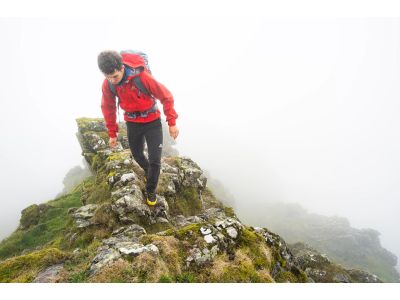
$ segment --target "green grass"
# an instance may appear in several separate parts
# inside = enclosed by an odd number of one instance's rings
[[[77,207],[81,206],[80,196],[79,192],[72,193],[62,196],[46,203],[51,207],[40,217],[38,224],[32,226],[26,230],[17,230],[7,238],[0,243],[0,259],[4,259],[16,255],[20,255],[23,250],[28,249],[34,249],[45,245],[50,242],[55,242],[63,236],[63,231],[66,227],[68,220],[68,209],[71,207]]]
[[[47,248],[39,251],[33,252],[29,254],[11,258],[4,261],[0,262],[0,282],[31,282],[36,276],[39,271],[49,266],[60,262],[66,259],[67,255],[58,249],[54,248]]]

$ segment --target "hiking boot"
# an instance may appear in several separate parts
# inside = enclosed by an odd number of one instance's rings
[[[146,196],[147,204],[150,206],[152,206],[156,205],[157,201],[156,194],[155,192],[146,192]]]

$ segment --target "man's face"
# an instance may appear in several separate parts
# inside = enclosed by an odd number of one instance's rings
[[[109,74],[104,74],[105,76],[111,83],[115,85],[119,83],[122,79],[124,74],[124,66],[122,66],[121,70],[115,70],[113,73]]]

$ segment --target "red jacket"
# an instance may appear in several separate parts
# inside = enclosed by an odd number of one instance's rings
[[[132,76],[128,76],[122,84],[114,86],[117,93],[120,99],[120,107],[127,112],[133,112],[149,110],[153,105],[153,101],[151,97],[141,92],[138,98],[138,91],[132,79],[136,76],[140,76],[142,83],[150,93],[162,103],[164,113],[169,126],[175,126],[178,115],[174,109],[174,100],[172,95],[168,89],[163,85],[155,80],[153,76],[148,71],[144,71]],[[116,122],[116,98],[109,87],[108,80],[104,79],[102,86],[102,96],[101,107],[110,138],[115,137],[118,130],[118,125]],[[145,123],[150,122],[159,118],[161,114],[157,108],[157,111],[153,113],[149,113],[147,117],[141,117],[139,116],[133,120],[130,120],[124,113],[124,120],[126,121],[138,123]],[[122,63],[134,68],[137,67],[131,63],[128,55],[122,55]]]

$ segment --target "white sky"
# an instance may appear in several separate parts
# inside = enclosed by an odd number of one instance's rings
[[[104,49],[138,49],[147,53],[154,76],[168,87],[174,95],[180,133],[177,142],[178,150],[196,161],[229,189],[241,205],[254,205],[259,201],[279,200],[300,203],[312,212],[347,217],[355,228],[370,227],[382,232],[383,245],[400,256],[399,229],[400,166],[399,151],[400,23],[400,19],[269,19],[261,17],[208,17],[204,16],[170,17],[155,18],[85,19],[0,19],[1,53],[0,91],[2,140],[0,152],[3,167],[0,177],[3,204],[0,213],[0,238],[14,229],[22,209],[30,204],[48,201],[61,191],[63,177],[70,168],[81,163],[80,148],[75,136],[77,117],[101,117],[100,102],[102,76],[97,67],[97,54]]]

